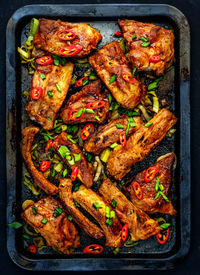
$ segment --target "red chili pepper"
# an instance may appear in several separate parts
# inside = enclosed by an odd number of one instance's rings
[[[83,115],[83,113],[79,116],[81,117],[76,118],[76,116],[79,110],[77,109],[71,109],[69,112],[69,116],[70,120],[77,121],[82,119]]]
[[[153,167],[149,167],[145,172],[144,177],[145,182],[149,182],[153,180],[155,176],[158,171],[158,167],[156,166],[151,166]]]
[[[34,87],[31,92],[31,95],[32,99],[37,100],[41,97],[43,90],[41,87]]]
[[[159,243],[163,245],[164,244],[165,244],[169,237],[169,228],[166,229],[168,230],[163,230],[159,233],[156,235],[156,238]],[[165,232],[166,234],[167,235],[164,234]]]
[[[116,33],[115,31],[115,36],[118,37],[122,37],[123,35],[123,33],[118,31]]]
[[[82,140],[86,140],[94,131],[94,125],[92,123],[88,123],[90,124],[85,125],[82,131],[81,132],[81,136]]]
[[[50,140],[47,141],[45,149],[45,153],[48,153],[49,151],[50,146],[51,147],[53,142],[51,138]]]
[[[50,166],[50,161],[42,161],[41,165],[40,166],[40,171],[45,172]]]
[[[104,101],[93,101],[95,102],[88,103],[86,106],[87,109],[96,109],[101,108],[107,103]]]
[[[137,182],[135,181],[132,183],[133,187],[136,197],[140,200],[143,198],[143,194],[140,184]]]
[[[52,63],[53,61],[52,57],[50,56],[43,56],[43,57],[36,59],[37,64],[42,65],[47,65]]]
[[[59,39],[66,41],[71,40],[73,40],[76,36],[77,35],[73,32],[69,30],[64,29],[64,30],[59,31],[57,35]]]
[[[87,79],[88,79],[87,75],[86,77],[82,77],[82,78],[76,81],[75,86],[79,87],[82,86],[83,86],[83,81]]]
[[[77,177],[79,169],[78,167],[74,167],[72,171],[71,177],[71,181],[75,181]]]
[[[65,47],[61,49],[59,53],[64,56],[73,56],[80,52],[82,50],[82,46],[78,45],[73,45],[71,46],[65,46]]]
[[[99,254],[103,252],[103,247],[101,245],[97,244],[93,244],[89,245],[84,248],[83,253],[88,254]]]
[[[120,144],[123,146],[125,146],[127,141],[126,138],[125,130],[124,132],[123,130],[120,134]]]
[[[129,72],[122,72],[121,75],[124,80],[130,83],[134,84],[136,81],[136,79],[131,76],[133,75]]]
[[[121,233],[121,237],[124,242],[125,242],[128,236],[128,226],[126,223],[122,228]]]
[[[149,60],[149,62],[156,63],[160,61],[161,61],[160,57],[156,55],[152,56]]]
[[[30,245],[29,248],[29,252],[35,254],[36,254],[37,250],[36,246],[33,244],[34,245]]]

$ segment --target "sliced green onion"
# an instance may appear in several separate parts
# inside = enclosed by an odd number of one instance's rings
[[[79,208],[80,206],[80,205],[74,198],[73,200],[75,208]]]
[[[157,88],[157,82],[153,82],[149,84],[147,88],[149,89],[147,90],[152,90],[156,88]]]
[[[112,84],[116,79],[116,75],[112,75],[110,79],[109,84]]]
[[[162,192],[164,190],[164,186],[161,184],[160,183],[159,187]]]
[[[68,172],[67,169],[64,169],[63,173],[63,177],[67,177],[66,176]]]
[[[172,224],[169,223],[164,223],[160,225],[161,228],[166,229]]]
[[[95,119],[98,121],[100,121],[100,120],[99,116],[95,115]]]
[[[55,165],[54,166],[54,170],[59,173],[60,172],[62,171],[63,165],[61,162]]]
[[[67,160],[69,164],[69,165],[73,166],[75,163],[74,158],[71,158],[71,160]]]
[[[95,113],[93,109],[87,109],[86,107],[85,111],[90,114],[91,114]]]
[[[110,145],[111,150],[112,149],[116,148],[119,144],[116,142]]]
[[[158,97],[157,96],[153,96],[153,111],[156,113],[160,112],[159,111],[159,104]]]
[[[72,137],[71,135],[67,135],[68,139],[69,140],[73,143],[75,144],[76,142]]]
[[[150,44],[150,42],[144,42],[140,44],[142,45],[140,46],[144,47],[148,47]]]
[[[160,195],[160,191],[159,191],[154,198],[155,201]]]
[[[52,119],[48,116],[46,116],[46,118],[48,121],[52,121]]]
[[[105,163],[106,163],[110,155],[111,151],[109,148],[105,148],[107,149],[103,150],[100,156],[100,159]]]
[[[136,242],[131,240],[127,240],[124,244],[125,247],[133,247],[138,245],[139,243],[140,242]]]
[[[51,173],[51,177],[55,177],[56,172],[54,168]]]
[[[32,209],[33,214],[36,215],[38,211],[37,207],[35,206],[33,206]]]
[[[90,153],[86,153],[86,157],[89,162],[91,162],[92,158],[92,155]]]
[[[112,96],[109,94],[108,96],[109,104],[111,104],[112,100]]]
[[[105,217],[110,218],[110,209],[107,205],[105,209],[106,215],[107,216]]]
[[[9,226],[15,229],[17,229],[23,226],[21,223],[17,222],[13,222],[13,223],[8,224]]]
[[[72,221],[73,219],[74,218],[70,215],[67,216],[67,217],[69,221]]]
[[[89,81],[90,80],[86,79],[82,81],[82,86],[85,86]]]
[[[76,115],[76,118],[78,118],[82,115],[83,111],[82,107],[81,109],[79,109]]]
[[[136,125],[136,124],[132,117],[128,117],[128,121],[131,127],[135,127]]]
[[[54,54],[51,56],[53,57],[54,65],[59,66],[60,60],[58,56]]]
[[[106,223],[108,226],[112,226],[113,222],[112,220],[108,218],[106,221]]]
[[[103,208],[98,202],[94,202],[96,203],[92,203],[94,204],[92,205],[94,209],[98,211],[99,209]]]
[[[49,221],[45,218],[44,218],[40,221],[44,224],[45,224]]]
[[[40,76],[42,80],[46,79],[46,76],[42,73],[41,72]]]
[[[30,24],[30,29],[28,37],[29,36],[30,36],[34,37],[37,31],[39,24],[39,20],[35,18],[32,18]]]
[[[126,137],[127,136],[130,128],[130,123],[128,123],[125,133]]]
[[[98,77],[96,73],[94,72],[92,72],[89,76],[89,80],[96,80]]]
[[[139,39],[144,42],[146,42],[150,40],[146,37],[140,37]]]
[[[124,126],[122,124],[116,123],[115,124],[116,128],[119,129],[124,129]]]
[[[165,200],[165,201],[169,202],[169,200],[165,194],[161,191],[160,190],[160,194]]]
[[[110,213],[110,218],[115,218],[116,214],[115,216],[115,211],[112,210]]]
[[[74,156],[75,163],[76,162],[81,160],[81,154],[75,154],[76,153],[73,154]]]
[[[143,126],[148,127],[150,127],[153,123],[152,122],[148,122]]]
[[[30,240],[30,236],[27,234],[23,234],[23,238],[28,239],[26,240]]]
[[[133,40],[135,40],[137,36],[135,35],[137,34],[133,34],[132,39]]]
[[[51,97],[52,99],[53,95],[52,91],[48,91],[47,93],[50,99]]]
[[[69,154],[70,152],[70,151],[67,146],[65,146],[61,145],[58,150],[58,151],[62,158],[64,158],[68,152]]]
[[[113,199],[112,198],[111,205],[113,208],[116,208],[117,204],[117,202]]]
[[[134,67],[132,71],[132,77],[134,77],[136,72],[136,67]]]
[[[163,79],[163,77],[160,77],[156,79],[155,82],[157,83]]]
[[[56,87],[58,91],[58,92],[62,92],[60,85],[56,83]]]
[[[60,57],[60,62],[62,66],[65,66],[67,62],[67,59],[64,57]]]
[[[81,182],[77,182],[76,184],[75,182],[74,188],[74,192],[77,192],[78,191],[81,184],[79,183]]]
[[[57,207],[56,208],[53,214],[53,215],[56,219],[63,211],[61,208]]]

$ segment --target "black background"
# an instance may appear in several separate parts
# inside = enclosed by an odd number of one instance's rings
[[[192,137],[191,141],[192,157],[192,226],[191,247],[188,255],[174,270],[168,271],[131,271],[133,272],[123,271],[127,273],[148,274],[158,274],[162,273],[173,274],[200,274],[200,212],[200,175],[200,154],[199,150],[200,146],[200,110],[199,106],[200,100],[200,19],[200,0],[181,0],[161,1],[163,0],[145,1],[140,0],[136,1],[118,1],[120,0],[94,1],[89,0],[85,1],[74,1],[46,0],[40,1],[18,0],[14,1],[10,0],[0,0],[0,31],[1,35],[0,44],[0,113],[0,136],[1,140],[0,145],[0,224],[0,274],[4,274],[8,273],[13,274],[26,274],[30,272],[21,269],[14,264],[10,259],[6,247],[6,188],[5,161],[5,111],[6,107],[5,98],[5,31],[8,19],[9,19],[16,9],[29,4],[47,3],[51,4],[68,3],[143,3],[160,3],[173,5],[182,11],[188,19],[191,29],[191,105],[191,131]],[[111,272],[99,272],[95,271],[95,274],[108,274]],[[43,272],[36,272],[39,275]],[[122,272],[114,272],[119,274]]]

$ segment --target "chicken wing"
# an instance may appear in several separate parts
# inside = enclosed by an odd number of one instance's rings
[[[65,66],[60,66],[62,65],[56,66],[52,65],[42,66],[37,66],[37,67],[32,80],[30,92],[30,99],[26,107],[26,111],[29,113],[30,119],[42,125],[43,128],[47,130],[52,129],[56,115],[60,108],[67,94],[71,80],[72,75],[74,66],[72,62],[68,62]],[[32,96],[32,89],[38,87],[42,88],[42,93],[39,99],[34,99]]]
[[[149,121],[147,125],[146,124],[138,129],[135,133],[131,135],[124,147],[120,145],[114,149],[111,153],[107,162],[107,168],[111,176],[118,180],[120,180],[130,171],[133,164],[142,160],[150,153],[150,151],[154,149],[165,136],[168,130],[176,123],[177,119],[170,111],[166,109],[162,109]]]
[[[126,20],[119,20],[118,22],[123,32],[123,35],[128,45],[129,51],[129,59],[134,67],[139,71],[146,71],[148,72],[153,71],[157,75],[163,75],[165,70],[170,67],[173,61],[174,55],[174,35],[172,30],[167,30],[159,26],[152,24],[138,22],[134,20]],[[150,45],[146,46],[148,42]]]
[[[108,88],[118,103],[119,103],[124,107],[130,109],[134,108],[138,103],[142,100],[146,93],[146,88],[139,80],[135,79],[135,83],[130,83],[122,78],[122,73],[126,73],[131,74],[131,70],[128,62],[121,48],[120,47],[118,42],[111,42],[103,47],[96,53],[89,57],[89,61],[92,67],[94,68],[98,75]],[[116,78],[111,84],[111,77]]]

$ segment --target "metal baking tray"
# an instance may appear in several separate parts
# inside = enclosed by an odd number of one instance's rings
[[[73,22],[85,22],[100,30],[104,38],[97,48],[116,39],[113,35],[118,28],[117,19],[122,18],[134,19],[139,21],[153,23],[172,29],[175,35],[175,64],[173,69],[166,74],[160,83],[159,90],[160,97],[166,97],[170,103],[170,108],[175,114],[179,120],[176,126],[176,134],[171,138],[165,138],[144,161],[134,167],[133,171],[129,174],[129,178],[154,163],[158,156],[173,151],[177,154],[178,164],[174,176],[172,190],[172,198],[177,198],[174,203],[178,213],[177,218],[164,215],[171,224],[171,232],[169,240],[165,246],[161,246],[156,242],[154,236],[133,248],[122,248],[119,254],[115,256],[110,248],[106,248],[103,254],[96,256],[87,256],[82,253],[82,248],[73,255],[68,256],[57,253],[50,248],[36,255],[30,255],[26,251],[21,229],[15,230],[7,226],[7,249],[12,260],[19,266],[25,269],[34,270],[121,270],[148,269],[167,269],[172,268],[186,256],[189,250],[191,227],[190,218],[191,214],[190,203],[191,174],[190,167],[190,30],[186,17],[177,9],[169,5],[115,4],[73,4],[69,5],[31,5],[23,7],[17,10],[10,19],[7,26],[6,41],[6,87],[7,109],[6,115],[7,131],[6,145],[7,155],[7,223],[11,223],[15,220],[20,220],[21,205],[23,201],[31,196],[21,182],[25,168],[21,157],[19,145],[22,129],[31,123],[24,109],[25,100],[22,96],[22,91],[29,88],[31,78],[28,74],[26,69],[22,66],[16,48],[25,41],[29,22],[32,17],[38,18],[42,17]],[[95,241],[81,233],[81,241],[83,245]]]

